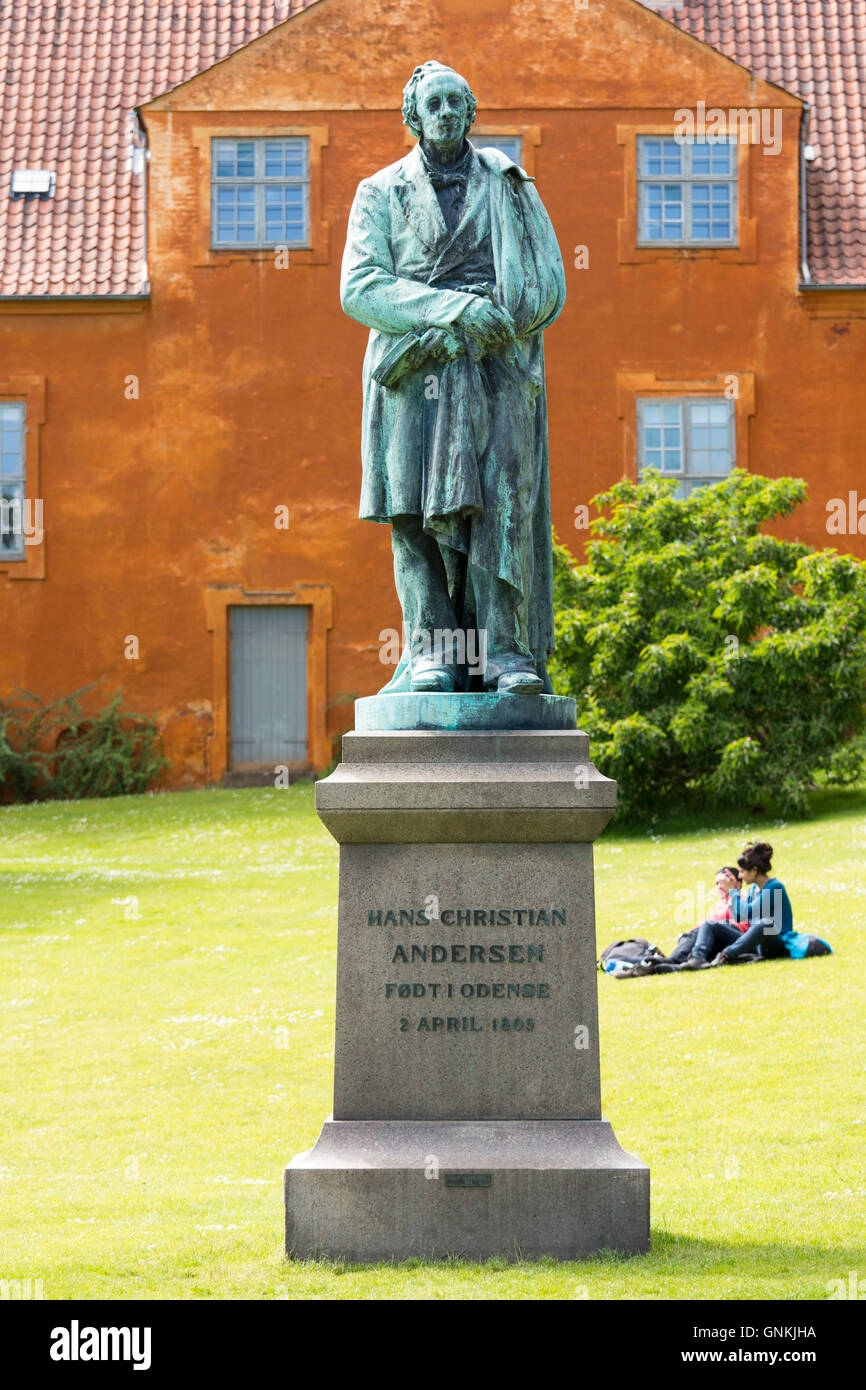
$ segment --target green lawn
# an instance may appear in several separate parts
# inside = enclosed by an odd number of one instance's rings
[[[822,793],[816,819],[804,823],[695,821],[642,833],[611,829],[596,847],[599,942],[634,933],[669,945],[695,907],[686,900],[755,833],[770,839],[800,927],[830,936],[834,957],[629,981],[599,979],[604,1110],[623,1145],[651,1165],[653,1245],[648,1257],[475,1266],[462,1262],[363,1267],[286,1262],[282,1253],[282,1171],[287,1159],[313,1142],[331,1103],[338,848],[316,820],[310,785],[285,790],[217,791],[0,809],[0,1019],[3,1065],[0,1140],[0,1279],[42,1278],[45,1298],[582,1298],[825,1298],[828,1280],[866,1275],[863,1062],[866,793]]]

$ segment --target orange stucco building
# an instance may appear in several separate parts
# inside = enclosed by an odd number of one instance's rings
[[[402,89],[415,63],[434,56],[465,74],[478,99],[477,133],[506,147],[535,178],[563,248],[568,281],[566,310],[546,336],[553,516],[561,538],[579,550],[583,509],[594,494],[653,459],[659,429],[664,466],[723,473],[731,464],[770,475],[805,476],[811,495],[783,532],[866,555],[866,490],[862,462],[866,349],[866,163],[838,113],[864,96],[831,90],[809,55],[822,51],[817,28],[799,33],[793,60],[766,18],[764,39],[721,23],[734,6],[706,0],[657,13],[632,0],[317,0],[309,5],[85,4],[62,6],[68,58],[60,59],[48,4],[34,42],[33,123],[7,125],[1,152],[11,191],[0,281],[0,382],[5,472],[33,507],[27,544],[0,555],[0,695],[19,685],[51,698],[98,680],[159,721],[171,766],[166,785],[188,786],[275,763],[326,765],[351,713],[345,697],[373,692],[387,680],[382,631],[399,627],[387,529],[358,521],[361,370],[366,331],[341,314],[337,285],[348,210],[359,179],[404,155],[411,141],[399,117]],[[693,113],[698,149],[718,111],[736,135],[728,166],[675,165],[683,111]],[[292,701],[277,745],[256,738],[256,709],[284,688]],[[55,175],[34,193],[18,171]],[[704,227],[706,186],[722,189]],[[712,461],[699,431],[716,420]],[[678,411],[675,425],[651,408],[668,402]],[[85,83],[87,65],[118,80]],[[725,407],[716,417],[694,414],[693,404]],[[95,103],[104,105],[102,126],[86,119]]]

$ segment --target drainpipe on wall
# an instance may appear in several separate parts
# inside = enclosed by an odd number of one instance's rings
[[[141,278],[141,293],[147,295],[150,290],[148,274],[148,192],[147,171],[150,155],[146,128],[141,118],[138,108],[134,108],[131,114],[131,120],[133,128],[133,170],[141,175],[142,183],[141,214],[142,247]]]
[[[800,183],[799,194],[800,204],[799,208],[800,216],[800,261],[801,283],[806,286],[812,281],[808,265],[807,246],[807,210],[806,165],[807,134],[811,109],[808,103],[804,103],[800,131]]]

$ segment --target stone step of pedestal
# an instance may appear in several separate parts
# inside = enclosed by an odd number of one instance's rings
[[[548,1255],[573,1260],[607,1247],[631,1255],[649,1250],[649,1169],[622,1149],[606,1121],[403,1121],[399,1123],[327,1120],[314,1149],[293,1159],[285,1171],[287,1253],[299,1258],[321,1256],[359,1261],[450,1256],[481,1260],[496,1255],[516,1259]]]
[[[436,810],[427,805],[411,809],[398,806],[386,795],[380,808],[355,804],[342,806],[317,800],[317,811],[322,822],[341,845],[384,844],[448,845],[453,844],[525,844],[544,845],[592,843],[608,824],[614,808],[585,807],[566,805],[558,809],[534,804],[509,808],[503,802],[484,808],[476,797],[462,808],[453,805]]]
[[[616,805],[616,785],[589,763],[587,735],[575,730],[536,733],[524,731],[432,734],[422,731],[371,734],[349,733],[343,739],[343,760],[330,776],[316,783],[317,814],[340,843],[531,842],[588,842],[594,840],[610,819]]]
[[[487,730],[436,733],[430,730],[386,731],[352,731],[342,737],[342,764],[385,762],[389,764],[422,763],[431,768],[444,764],[482,762],[498,763],[551,762],[560,764],[585,762],[589,755],[589,739],[585,732],[574,729],[543,732],[528,730]]]

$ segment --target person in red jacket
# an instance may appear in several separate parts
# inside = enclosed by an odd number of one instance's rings
[[[738,928],[731,910],[729,898],[732,893],[738,892],[741,886],[740,870],[733,866],[723,866],[716,872],[715,879],[717,894],[717,902],[708,914],[705,922],[681,935],[670,955],[662,958],[656,957],[650,962],[636,966],[633,974],[665,973],[669,970],[689,969],[687,962],[691,957],[701,927],[707,924],[723,929],[727,941],[727,928],[736,927],[732,940],[746,927]]]
[[[708,963],[707,952],[711,950],[714,955],[725,947],[738,941],[749,925],[748,920],[739,920],[746,915],[740,907],[740,892],[743,880],[741,867],[728,866],[717,874],[716,883],[720,896],[720,904],[693,933],[689,933],[688,949],[684,955],[680,955],[680,970],[702,969]],[[685,937],[680,940],[685,945]]]

